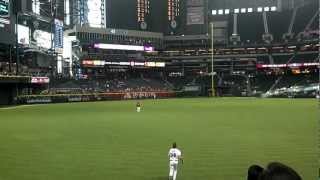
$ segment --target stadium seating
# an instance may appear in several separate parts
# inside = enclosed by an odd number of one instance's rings
[[[170,89],[163,80],[159,79],[151,78],[140,78],[130,77],[125,79],[115,79],[101,78],[97,79],[97,78],[89,80],[81,80],[65,79],[55,80],[51,82],[50,89],[48,93],[53,94],[63,94],[61,93],[69,94],[96,93],[111,92],[134,91],[166,91]]]

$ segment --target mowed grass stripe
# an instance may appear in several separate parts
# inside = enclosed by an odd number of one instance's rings
[[[271,161],[280,161],[288,164],[296,169],[306,180],[317,178],[317,157],[316,140],[318,112],[316,100],[234,98],[208,99],[207,98],[193,99],[148,100],[142,102],[143,109],[142,113],[135,113],[135,101],[125,101],[86,103],[58,104],[30,106],[12,109],[0,110],[0,179],[18,180],[69,179],[85,180],[90,179],[141,180],[145,179],[158,180],[167,180],[168,167],[167,152],[172,142],[177,141],[182,150],[185,157],[185,162],[180,168],[178,178],[186,180],[197,179],[225,179],[232,180],[245,179],[248,166],[255,163],[263,165]]]

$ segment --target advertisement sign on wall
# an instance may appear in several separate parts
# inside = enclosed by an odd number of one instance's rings
[[[52,45],[52,41],[53,37],[52,37],[53,35],[51,33],[39,30],[35,30],[33,34],[33,36],[37,44],[37,46],[48,49],[51,49]]]
[[[18,42],[19,44],[28,45],[30,44],[30,30],[27,26],[19,25],[18,26]]]
[[[48,84],[50,81],[51,80],[47,77],[32,77],[31,79],[31,83],[34,84]]]
[[[0,17],[9,17],[10,15],[10,0],[0,0]]]
[[[266,68],[293,68],[310,67],[315,67],[319,66],[319,63],[293,63],[289,64],[258,64],[255,66],[259,69]]]
[[[165,67],[165,62],[137,62],[133,61],[127,62],[114,62],[99,60],[83,60],[82,63],[83,66],[90,67],[102,67],[106,65],[108,66],[112,65],[123,66],[132,66],[132,67],[136,66],[153,67]]]
[[[62,50],[63,46],[63,22],[57,19],[55,19],[55,28],[54,39],[55,49],[58,50]]]
[[[108,44],[96,43],[95,45],[94,43],[94,48],[101,49],[117,50],[121,50],[136,51],[141,51],[150,52],[154,51],[154,47],[150,46],[144,46],[130,45],[114,44]]]
[[[99,28],[102,27],[102,11],[103,9],[101,5],[102,5],[102,1],[100,0],[89,0],[87,1],[88,13],[88,22],[90,27],[95,27]]]

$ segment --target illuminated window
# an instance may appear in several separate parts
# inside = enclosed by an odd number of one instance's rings
[[[258,7],[257,10],[258,12],[262,12],[263,10],[263,8],[262,7]]]
[[[229,9],[225,9],[225,14],[230,14],[230,10]]]
[[[268,12],[269,10],[270,12],[270,8],[268,7],[264,7],[264,11]]]
[[[252,13],[253,12],[253,8],[248,8],[247,11],[248,13]]]
[[[223,15],[223,10],[221,8],[219,11],[218,9],[218,14],[221,15]]]
[[[277,11],[277,7],[276,6],[272,6],[274,7],[271,7],[271,11]]]
[[[212,10],[212,15],[217,15],[217,10]]]
[[[246,8],[241,8],[241,13],[246,13]]]
[[[238,9],[234,9],[234,13],[236,13],[236,14],[240,12],[240,10]]]

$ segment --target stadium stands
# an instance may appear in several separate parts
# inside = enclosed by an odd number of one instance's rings
[[[96,79],[96,78],[88,80],[83,80],[62,79],[51,82],[50,88],[49,92],[48,90],[43,91],[43,93],[54,94],[79,94],[94,93],[117,92],[141,92],[148,91],[146,92],[157,91],[168,91],[169,87],[163,81],[159,79],[149,78],[139,78],[130,77],[122,79],[112,79],[104,78]]]
[[[209,34],[195,35],[178,35],[166,36],[162,33],[117,29],[104,29],[85,27],[78,27],[77,32],[71,32],[70,35],[75,37],[79,40],[73,44],[73,57],[78,59],[64,68],[59,72],[51,60],[46,61],[47,55],[42,55],[36,58],[34,52],[26,52],[21,59],[19,70],[19,74],[34,77],[46,77],[51,79],[49,84],[34,83],[22,90],[25,94],[84,94],[89,93],[158,91],[183,91],[192,89],[198,91],[197,95],[208,95],[211,87],[211,53],[214,53],[214,70],[216,74],[214,78],[214,85],[219,89],[220,95],[237,96],[247,96],[265,93],[270,90],[295,86],[301,82],[310,80],[302,77],[309,76],[314,81],[317,71],[318,54],[317,29],[317,4],[312,1],[303,4],[295,9],[288,9],[266,12],[269,31],[274,37],[274,41],[270,44],[265,43],[262,38],[265,30],[262,12],[237,13],[238,30],[241,40],[239,44],[227,43],[217,43],[212,50]],[[149,46],[155,47],[156,51],[150,52],[123,50],[115,50],[94,48],[92,42],[128,45]],[[233,32],[234,15],[231,13],[224,16],[215,17],[215,20],[227,21],[226,37],[231,37]],[[16,64],[10,64],[2,59],[0,63],[0,75],[11,75],[16,74]],[[292,20],[294,38],[288,41],[282,38],[287,33]],[[161,67],[156,67],[155,62],[164,63]],[[154,63],[153,67],[147,66],[148,63]],[[301,37],[301,32],[309,35]],[[296,18],[292,17],[296,11]],[[180,76],[171,76],[176,73]],[[305,84],[306,86],[316,81]]]

